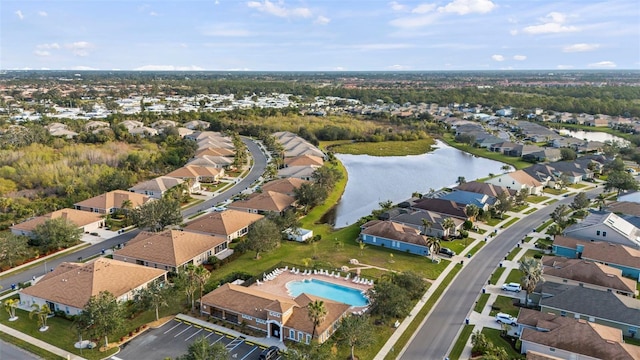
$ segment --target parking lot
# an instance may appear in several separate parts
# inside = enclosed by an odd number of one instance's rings
[[[257,360],[265,346],[248,341],[244,338],[229,335],[214,329],[210,329],[203,326],[179,319],[175,319],[156,329],[151,329],[124,345],[119,353],[110,359],[115,360],[160,359],[169,358],[173,359],[186,353],[190,344],[197,338],[203,336],[212,344],[217,343],[223,343],[229,352],[231,358],[241,360]]]

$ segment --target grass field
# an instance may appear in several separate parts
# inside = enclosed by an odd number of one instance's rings
[[[492,305],[492,309],[489,316],[495,316],[499,312],[506,313],[511,315],[517,317],[519,310],[519,308],[513,305],[514,298],[506,296],[498,295],[495,301]]]
[[[553,199],[549,201],[544,203],[543,205],[550,205],[559,201],[558,199]]]
[[[503,348],[507,351],[508,359],[515,360],[526,359],[526,356],[521,354],[513,348],[509,342],[500,336],[501,330],[487,328],[483,328],[482,332],[491,343],[493,343],[496,347]]]
[[[499,279],[502,275],[504,273],[505,269],[504,267],[498,267],[491,276],[490,279],[491,284],[492,284],[496,285]]]
[[[474,311],[478,313],[482,313],[483,309],[486,307],[490,294],[486,293],[480,295],[474,307]]]
[[[514,217],[507,222],[502,225],[501,228],[506,228],[514,223],[519,220],[521,219],[517,217]]]
[[[394,156],[417,155],[426,153],[432,150],[432,146],[436,143],[432,138],[413,141],[396,141],[374,142],[353,142],[337,144],[332,146],[331,150],[336,153],[359,155],[384,156]]]
[[[517,247],[513,249],[512,250],[507,256],[507,260],[513,260],[518,253],[523,249]]]
[[[449,355],[448,359],[453,360],[458,360],[460,357],[474,329],[474,325],[464,325],[464,326],[457,339]]]
[[[544,188],[543,192],[554,195],[560,195],[564,194],[568,192],[568,190],[557,189],[551,188]]]
[[[509,283],[513,282],[516,283],[520,283],[521,281],[522,276],[523,276],[521,271],[518,269],[512,269],[507,276],[505,283]]]
[[[12,344],[31,353],[36,355],[41,358],[45,360],[61,360],[65,358],[56,355],[38,347],[28,342],[5,333],[0,332],[0,340],[2,340]]]
[[[529,195],[526,200],[531,203],[540,203],[550,198],[546,196],[543,196]]]
[[[530,214],[538,210],[537,208],[533,207],[524,212],[524,214]]]
[[[486,221],[486,224],[490,226],[495,226],[505,220],[509,219],[509,216],[505,216],[502,218],[491,218]]]
[[[444,134],[441,139],[449,145],[474,155],[494,160],[508,164],[518,169],[523,169],[532,165],[531,163],[526,162],[522,160],[518,157],[510,157],[500,153],[496,152],[492,152],[488,150],[480,148],[475,148],[469,145],[456,142],[454,138],[453,134]]]
[[[536,228],[536,232],[541,232],[553,223],[553,220],[551,219],[549,220],[548,220]]]

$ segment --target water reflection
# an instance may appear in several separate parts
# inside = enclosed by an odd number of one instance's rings
[[[614,141],[622,144],[626,146],[630,144],[628,141],[622,138],[608,133],[602,132],[596,132],[577,130],[579,131],[569,130],[561,130],[558,132],[562,135],[568,135],[575,138],[581,139],[585,139],[589,141],[597,141],[601,142],[610,141]]]

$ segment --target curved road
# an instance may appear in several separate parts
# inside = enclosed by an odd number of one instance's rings
[[[31,280],[34,276],[38,277],[45,274],[49,270],[63,262],[73,262],[83,258],[91,257],[101,253],[102,249],[109,249],[119,244],[125,243],[137,235],[140,231],[136,229],[110,239],[107,239],[99,243],[60,257],[52,260],[42,261],[40,265],[14,274],[8,274],[0,279],[0,286],[5,289],[11,288],[11,284],[15,284]],[[248,188],[262,176],[265,170],[267,163],[267,158],[257,143],[250,139],[242,137],[242,139],[251,153],[253,158],[253,166],[245,178],[224,192],[198,205],[182,211],[183,216],[185,219],[198,212],[209,208],[221,202],[225,201]]]
[[[526,216],[500,233],[485,245],[481,251],[474,255],[472,261],[466,260],[463,268],[455,279],[448,287],[431,313],[414,335],[404,352],[399,358],[405,360],[444,359],[448,354],[449,349],[455,342],[459,331],[486,282],[504,258],[524,237],[546,220],[556,207],[561,204],[568,204],[572,202],[573,195]],[[601,186],[586,193],[590,197],[602,191]]]

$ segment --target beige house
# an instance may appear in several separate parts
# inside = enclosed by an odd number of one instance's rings
[[[139,194],[148,196],[157,199],[161,199],[166,192],[170,189],[183,183],[184,183],[184,180],[172,177],[166,176],[160,176],[160,177],[139,183],[128,189],[130,192],[134,192]]]
[[[303,184],[309,182],[298,178],[285,178],[267,182],[260,187],[263,192],[267,191],[271,191],[293,196],[295,195],[295,190],[300,188]]]
[[[206,155],[211,156],[219,156],[232,157],[235,155],[235,151],[231,149],[224,148],[210,147],[205,147],[197,150],[194,157],[198,158]]]
[[[50,219],[63,218],[75,225],[84,232],[93,232],[103,226],[104,226],[104,220],[101,215],[84,211],[72,209],[61,209],[45,215],[37,217],[15,225],[11,227],[11,232],[16,235],[32,236],[33,230],[39,225],[43,224]]]
[[[322,157],[308,154],[305,154],[298,156],[284,159],[284,163],[286,167],[293,166],[308,166],[312,165],[317,166],[321,166],[324,164],[324,160]]]
[[[100,292],[107,291],[114,295],[118,301],[126,301],[132,299],[136,291],[145,287],[153,281],[166,281],[166,271],[142,266],[105,258],[99,258],[94,261],[87,263],[72,263],[64,262],[48,273],[35,284],[19,291],[21,308],[29,308],[34,304],[42,305],[46,304],[54,311],[62,311],[69,315],[76,315],[80,313],[92,296],[97,296]]]
[[[151,200],[151,198],[147,196],[123,190],[114,190],[85,200],[78,203],[74,204],[75,209],[103,214],[113,214],[116,210],[123,209],[123,203],[129,201],[129,209],[135,209]]]
[[[543,184],[521,169],[513,172],[503,174],[486,180],[485,183],[492,184],[492,185],[505,187],[508,189],[519,191],[524,188],[532,195],[537,195],[542,194]]]
[[[147,232],[141,232],[134,238],[126,243],[125,247],[114,252],[113,259],[168,271],[177,271],[189,264],[200,265],[206,262],[210,256],[217,256],[228,250],[228,243],[226,238],[187,231],[173,230],[167,230],[159,233]]]
[[[306,344],[310,344],[313,331],[313,323],[308,316],[307,305],[316,300],[323,300],[327,313],[325,319],[316,329],[315,339],[320,343],[326,341],[336,330],[341,319],[349,314],[349,305],[310,295],[304,293],[295,298],[271,294],[255,289],[227,283],[202,297],[201,302],[201,313],[236,324],[245,324],[249,327],[265,332],[268,338],[274,337],[281,341],[285,339]]]
[[[273,212],[282,214],[288,209],[293,207],[296,201],[294,197],[276,192],[272,191],[264,191],[261,193],[255,193],[246,200],[241,200],[235,201],[228,206],[229,208],[247,212],[262,214]]]
[[[196,191],[200,189],[200,183],[214,183],[224,176],[224,169],[197,165],[186,165],[165,175],[167,176],[186,180],[190,180],[192,183],[191,190]]]
[[[221,212],[213,212],[187,223],[184,229],[190,231],[214,235],[223,237],[230,241],[247,234],[250,225],[264,217],[263,215],[234,210],[229,209]]]

